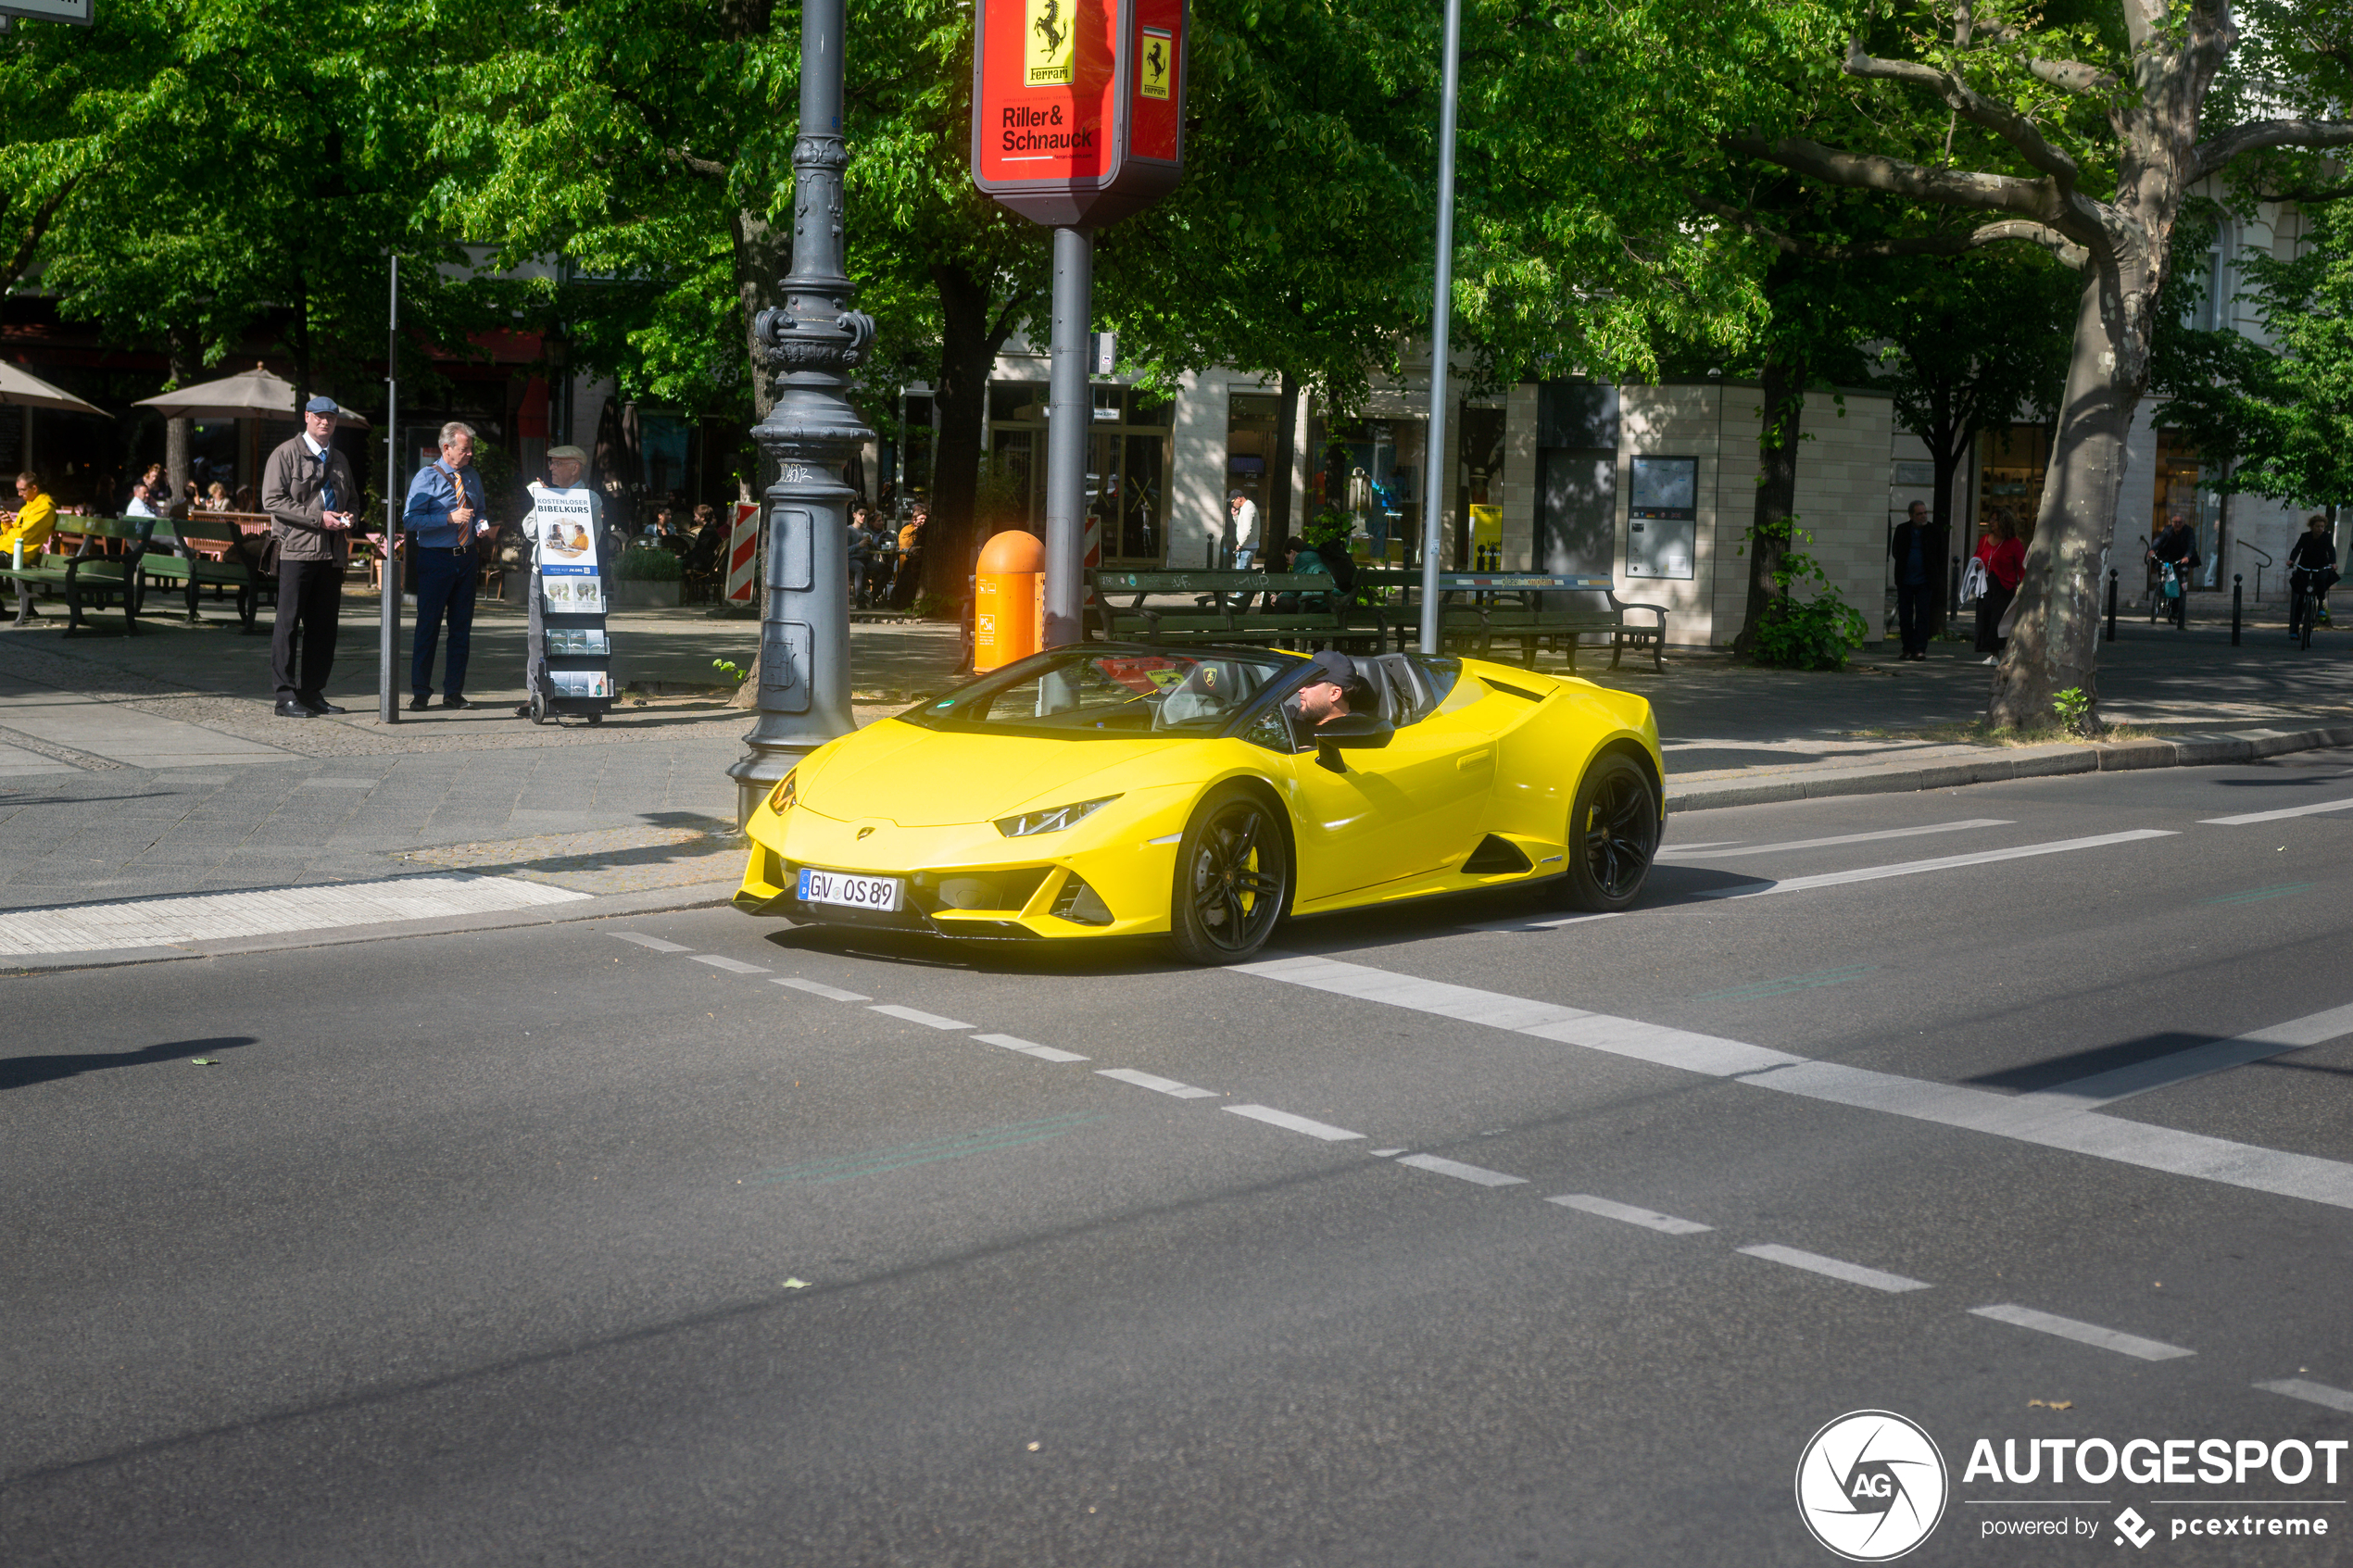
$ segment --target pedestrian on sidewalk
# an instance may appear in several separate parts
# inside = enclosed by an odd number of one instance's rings
[[[335,651],[343,573],[354,519],[346,508],[360,494],[348,461],[333,445],[339,408],[332,398],[318,395],[305,404],[302,433],[274,448],[264,465],[262,496],[278,545],[278,581],[272,653],[278,716],[306,718],[346,711],[326,701],[322,691],[331,672]]]
[[[470,652],[471,631],[480,574],[476,543],[491,533],[480,476],[471,466],[475,433],[471,426],[453,420],[440,429],[438,459],[420,470],[409,484],[404,508],[404,523],[415,543],[418,608],[411,669],[411,711],[428,708],[434,659],[446,618],[448,631],[443,708],[460,710],[470,706],[462,693]]]
[[[1932,609],[1931,596],[1933,551],[1926,504],[1916,501],[1911,504],[1906,522],[1897,526],[1890,535],[1889,554],[1894,565],[1898,601],[1898,621],[1903,660],[1924,661]]]
[[[539,585],[538,554],[543,546],[552,542],[538,523],[537,495],[543,487],[535,482],[528,485],[533,496],[533,510],[524,518],[521,531],[526,546],[520,564],[532,578],[527,596],[526,688],[532,688],[542,680],[541,672],[529,665],[545,646],[544,596]],[[547,490],[559,491],[579,490],[589,458],[585,450],[573,444],[550,447],[546,455],[548,475]],[[586,533],[597,548],[597,562],[600,577],[609,570],[608,563],[613,554],[603,526],[603,496],[593,487],[585,488],[591,521]],[[527,700],[516,709],[517,717],[531,717],[531,703]]]
[[[1983,662],[1994,663],[2008,640],[1998,631],[2022,579],[2025,546],[2017,537],[2016,526],[2007,512],[1996,512],[1991,530],[1981,540],[1974,558],[1984,564],[1988,586],[1978,601],[1976,648],[1989,657]]]
[[[1256,505],[1239,489],[1230,492],[1229,500],[1233,549],[1231,570],[1240,571],[1252,570],[1258,553],[1259,514]],[[1237,602],[1238,609],[1248,611],[1254,595],[1242,594]]]
[[[29,470],[16,476],[16,492],[19,504],[15,511],[0,511],[0,520],[7,525],[0,533],[0,555],[13,562],[39,552],[53,532],[56,510],[54,499],[44,491],[38,474]],[[31,585],[20,581],[17,583],[18,603],[16,624],[26,625],[39,619],[33,608],[33,593]]]

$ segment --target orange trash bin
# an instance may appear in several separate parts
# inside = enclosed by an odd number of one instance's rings
[[[1009,531],[996,534],[985,544],[975,565],[974,667],[976,672],[999,668],[1040,651],[1042,590],[1045,556],[1043,542],[1027,532]]]

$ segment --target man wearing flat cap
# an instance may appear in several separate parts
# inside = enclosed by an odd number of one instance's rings
[[[413,544],[418,607],[411,663],[412,711],[427,708],[435,653],[446,617],[447,626],[447,656],[444,672],[444,709],[467,709],[463,691],[480,570],[477,545],[494,531],[486,516],[481,478],[471,466],[475,433],[470,425],[453,420],[440,429],[438,459],[418,470],[408,489],[403,520]]]
[[[271,518],[279,558],[272,653],[277,715],[290,719],[345,713],[322,694],[334,659],[344,568],[359,490],[347,458],[332,445],[340,408],[331,397],[314,396],[303,407],[303,433],[273,449],[263,468],[262,505]]]

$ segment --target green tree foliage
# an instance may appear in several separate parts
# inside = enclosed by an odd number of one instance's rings
[[[2272,344],[2270,352],[2238,338],[2243,347],[2218,354],[2196,398],[2187,400],[2229,442],[2236,460],[2230,473],[2231,487],[2307,506],[2339,506],[2353,499],[2353,207],[2338,205],[2315,207],[2302,254],[2284,259],[2252,251],[2241,258],[2260,320]]]

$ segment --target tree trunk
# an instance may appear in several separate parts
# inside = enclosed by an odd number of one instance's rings
[[[952,601],[963,597],[974,549],[979,542],[975,506],[987,413],[988,378],[1000,343],[992,340],[989,287],[963,266],[935,265],[931,270],[940,302],[942,328],[938,378],[933,390],[940,424],[934,460],[930,519],[925,531],[923,589],[937,599]]]
[[[762,310],[781,303],[780,283],[791,265],[789,231],[777,229],[763,214],[739,207],[730,217],[735,279],[739,301],[739,318],[750,375],[756,423],[764,420],[775,403],[773,385],[761,358],[752,326]],[[735,709],[756,709],[760,686],[760,648],[755,646],[749,666],[730,702]],[[755,489],[763,489],[771,477],[764,451],[757,460]],[[758,572],[761,619],[766,620],[768,589],[765,571]]]
[[[2114,269],[2095,267],[2086,274],[2061,416],[2020,593],[2014,631],[1994,677],[1987,716],[1995,726],[2035,727],[2051,722],[2056,694],[2078,688],[2096,705],[2096,659],[2101,616],[2099,567],[2111,538],[2126,463],[2126,435],[2146,370],[2148,303],[2154,293],[2155,278],[2139,278],[2129,295]]]
[[[192,476],[191,448],[193,420],[175,417],[166,421],[165,465],[173,500],[182,497]],[[200,344],[195,331],[175,328],[167,334],[168,369],[175,388],[190,385],[201,365]]]
[[[1967,439],[1956,441],[1948,439],[1931,444],[1933,472],[1931,504],[1931,540],[1935,553],[1934,571],[1931,573],[1937,585],[1930,612],[1931,636],[1943,634],[1946,631],[1947,607],[1954,590],[1946,574],[1950,570],[1955,543],[1953,491],[1955,480],[1968,450]],[[1960,543],[1967,544],[1966,529],[1957,535]]]
[[[1776,353],[1767,360],[1762,375],[1763,420],[1759,441],[1760,473],[1749,537],[1750,570],[1744,624],[1731,644],[1734,654],[1746,658],[1754,653],[1759,629],[1771,603],[1786,594],[1773,580],[1790,543],[1806,370],[1803,359]]]

